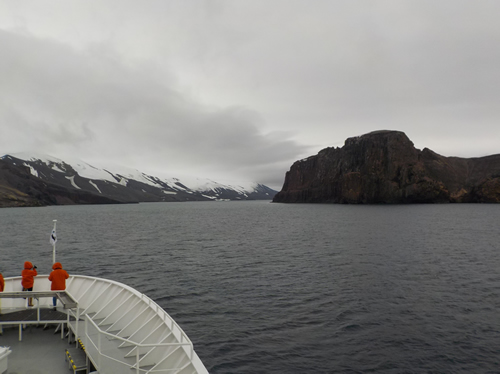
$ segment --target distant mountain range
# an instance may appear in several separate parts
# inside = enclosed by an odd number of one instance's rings
[[[172,178],[162,178],[144,173],[134,169],[120,168],[98,168],[80,160],[62,160],[47,155],[21,154],[4,155],[0,160],[0,207],[13,206],[32,206],[55,205],[154,202],[209,201],[238,200],[272,200],[277,191],[259,183],[219,183],[211,180],[192,177]]]

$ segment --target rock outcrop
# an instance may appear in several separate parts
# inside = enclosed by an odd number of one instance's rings
[[[316,155],[294,163],[286,175],[282,190],[274,197],[273,202],[294,203],[338,203],[367,204],[390,203],[500,203],[500,154],[478,158],[444,157],[426,148],[422,150],[416,149],[413,144],[403,132],[383,130],[347,139],[343,148],[326,148]]]

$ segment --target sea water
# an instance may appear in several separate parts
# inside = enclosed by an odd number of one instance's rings
[[[57,220],[57,259],[70,274],[81,274],[108,278],[128,284],[151,297],[175,319],[194,343],[196,351],[211,373],[500,373],[500,205],[459,204],[431,205],[336,205],[276,204],[260,201],[246,202],[211,202],[161,203],[0,209],[0,270],[4,276],[19,276],[25,260],[35,263],[40,274],[49,274],[52,261],[52,247],[49,243],[53,220]]]

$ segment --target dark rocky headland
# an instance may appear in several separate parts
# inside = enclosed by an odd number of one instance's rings
[[[476,158],[444,157],[426,148],[422,150],[416,149],[404,132],[382,130],[347,139],[343,147],[323,149],[316,155],[294,163],[286,174],[282,190],[274,197],[273,202],[292,203],[397,204],[415,203],[500,203],[500,154]]]

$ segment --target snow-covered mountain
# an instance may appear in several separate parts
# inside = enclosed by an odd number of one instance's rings
[[[61,187],[74,194],[79,195],[79,192],[113,200],[117,202],[190,201],[229,200],[271,200],[277,192],[264,185],[255,183],[219,183],[211,180],[192,177],[171,178],[159,177],[146,174],[137,170],[120,167],[96,167],[77,159],[67,159],[63,160],[46,155],[38,154],[17,153],[3,156],[1,160],[13,167],[22,167],[33,176],[53,185],[57,191],[57,187]]]

